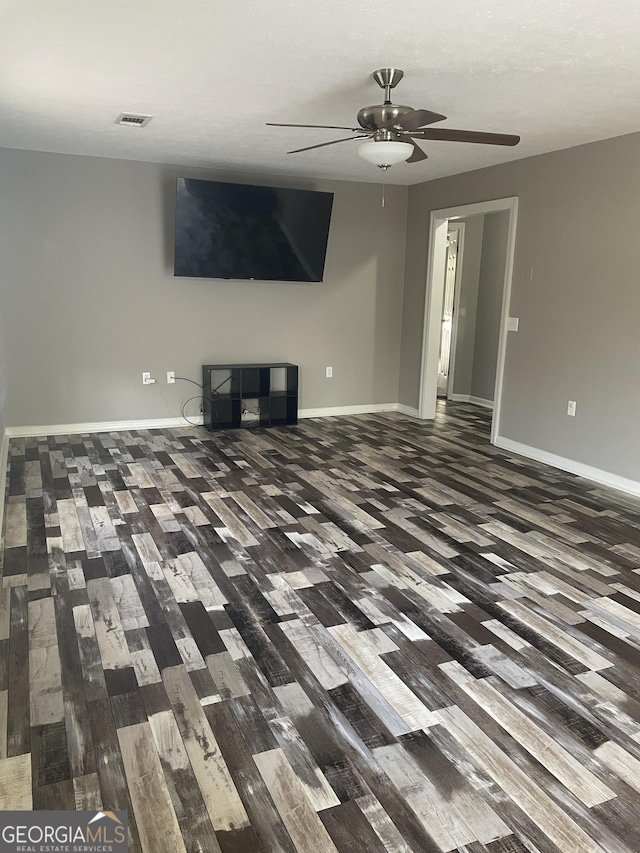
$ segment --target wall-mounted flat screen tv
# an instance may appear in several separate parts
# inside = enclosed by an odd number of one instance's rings
[[[333,193],[248,185],[180,178],[177,182],[174,270],[174,276],[244,280],[320,282],[323,276],[333,200]]]

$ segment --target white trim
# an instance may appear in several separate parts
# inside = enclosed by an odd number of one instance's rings
[[[6,431],[7,437],[37,437],[42,436],[110,432],[137,430],[156,429],[172,427],[188,427],[189,425],[183,417],[171,418],[100,422],[29,426],[7,427]],[[202,425],[202,415],[195,416]]]
[[[507,325],[512,281],[518,206],[517,196],[430,211],[428,267],[425,288],[425,306],[423,326],[419,405],[419,418],[426,419],[435,417],[437,390],[437,361],[439,345],[439,324],[441,319],[446,257],[446,234],[449,227],[449,221],[474,215],[509,210],[509,228],[503,292],[495,390],[494,415],[492,420],[491,441],[495,444],[498,436],[504,368],[506,353]]]
[[[454,220],[480,214],[484,214],[503,211],[511,208],[511,203],[518,200],[515,196],[462,205],[458,205],[453,207],[436,210],[432,212],[440,219]]]
[[[491,429],[491,442],[495,444],[499,436],[503,382],[506,354],[506,349],[514,264],[518,207],[518,199],[513,197],[509,209],[509,220],[508,233],[501,313],[501,322],[498,349],[496,377],[494,391],[494,412]]]
[[[2,543],[2,536],[6,496],[5,492],[6,488],[6,480],[8,460],[9,444],[9,436],[7,430],[4,430],[0,447],[0,536],[0,546]]]
[[[415,418],[419,418],[419,413],[417,408],[408,406],[404,404],[398,403],[396,406],[396,412]]]
[[[572,473],[595,482],[636,496],[640,496],[640,482],[623,477],[589,465],[556,455],[550,452],[503,437],[497,436],[494,444],[499,448],[537,461],[558,469]]]
[[[452,394],[447,398],[455,402],[464,402],[484,407],[490,409],[494,409],[494,402],[490,400],[471,395],[457,394]]]
[[[359,414],[371,414],[381,412],[389,412],[398,410],[398,403],[387,403],[385,404],[369,404],[346,406],[316,408],[299,410],[298,419],[326,417]]]
[[[32,425],[8,427],[5,432],[5,437],[31,437],[93,433],[185,427],[190,426],[183,417],[154,419],[43,425]],[[386,403],[307,409],[303,409],[298,412],[298,419],[357,414],[398,411],[399,403]],[[417,411],[404,406],[402,410],[411,415]],[[193,415],[193,419],[199,419],[199,425],[203,424],[202,415]]]

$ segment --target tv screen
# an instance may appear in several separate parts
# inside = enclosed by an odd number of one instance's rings
[[[237,184],[179,178],[177,182],[174,270],[174,276],[230,279],[322,282],[333,199],[333,193]]]

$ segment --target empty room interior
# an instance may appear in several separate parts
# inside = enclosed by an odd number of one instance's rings
[[[632,230],[640,219],[640,7],[629,0],[507,3],[339,2],[84,3],[27,0],[0,4],[0,614],[0,838],[5,850],[216,853],[632,853],[640,852],[640,389],[640,248]],[[70,823],[86,844],[73,848]]]

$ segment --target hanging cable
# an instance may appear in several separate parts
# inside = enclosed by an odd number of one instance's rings
[[[200,395],[196,395],[189,398],[184,402],[181,408],[181,413],[182,417],[186,420],[189,425],[194,426],[200,426],[200,423],[193,423],[185,414],[185,409],[188,403],[192,401],[197,399],[202,400],[202,398]]]
[[[196,385],[201,388],[205,387],[202,384],[195,381],[191,379],[184,377],[174,376],[175,380],[186,381]]]

